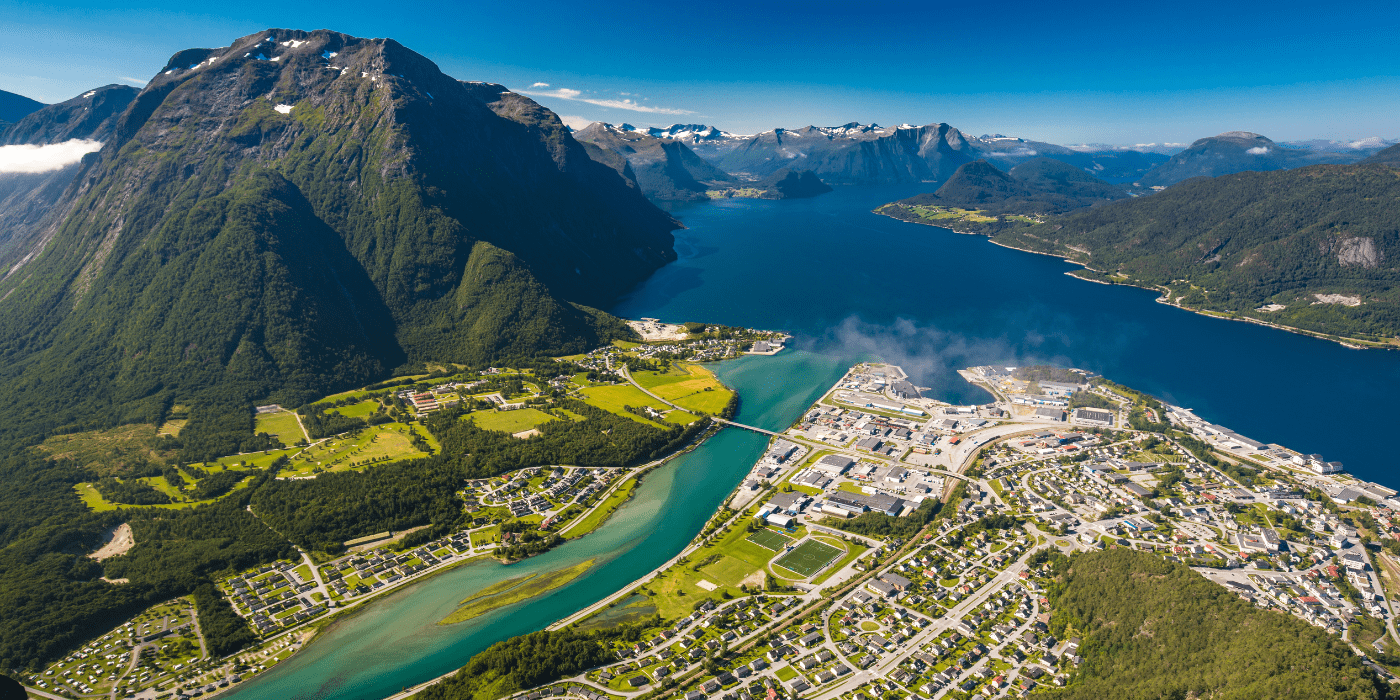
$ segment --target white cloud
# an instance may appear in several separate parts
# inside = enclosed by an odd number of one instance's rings
[[[149,81],[141,79],[129,77],[118,77],[119,80],[141,86],[145,86]]]
[[[529,87],[534,88],[546,88],[550,87],[550,84],[542,82],[536,82]]]
[[[59,169],[79,161],[85,154],[97,151],[103,146],[99,141],[73,139],[59,144],[42,145],[22,145],[0,146],[0,173],[41,173]]]
[[[1247,150],[1246,153],[1253,155],[1265,155],[1271,150],[1267,147],[1260,146],[1258,147],[1254,147]]]
[[[559,115],[565,125],[577,131],[587,127],[595,121],[581,116],[565,115]]]
[[[574,89],[559,88],[547,91],[519,91],[523,94],[539,97],[549,97],[581,102],[607,108],[621,109],[645,113],[676,115],[684,115],[693,114],[693,111],[674,108],[656,107],[641,104],[631,99],[618,100],[614,99],[601,99],[584,97],[582,91]]]

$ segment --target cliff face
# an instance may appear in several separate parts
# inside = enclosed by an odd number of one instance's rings
[[[625,124],[619,127],[597,121],[574,135],[579,140],[602,151],[594,154],[596,159],[612,167],[625,177],[631,177],[647,196],[660,201],[706,200],[705,192],[733,181],[732,177],[706,161],[679,140],[654,136],[646,132],[636,130]]]
[[[369,378],[408,359],[473,362],[544,352],[578,352],[626,332],[617,320],[585,306],[603,304],[675,257],[670,231],[678,225],[614,170],[592,160],[554,113],[495,84],[459,82],[393,40],[367,40],[328,31],[270,30],[239,39],[227,48],[179,51],[121,114],[101,152],[87,156],[41,227],[16,244],[0,287],[0,378],[7,387],[46,392],[55,409],[51,421],[95,413],[116,419],[157,417],[171,401],[195,396],[278,397],[291,401]]]
[[[54,146],[70,142],[102,142],[109,139],[121,114],[139,91],[129,86],[110,85],[88,91],[68,101],[43,107],[0,130],[0,146]],[[67,145],[68,154],[52,157],[54,166],[32,172],[0,172],[0,267],[31,236],[73,180],[80,167],[79,154],[96,148],[98,143]]]
[[[891,128],[853,124],[826,128],[810,126],[794,130],[778,129],[753,136],[720,158],[718,165],[726,171],[761,179],[783,169],[812,171],[824,182],[839,184],[876,184],[945,180],[961,165],[976,158],[975,149],[958,130],[945,124]]]

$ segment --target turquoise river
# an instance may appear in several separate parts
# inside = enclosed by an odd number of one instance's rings
[[[1338,459],[1362,477],[1397,485],[1387,446],[1393,420],[1385,409],[1400,393],[1400,353],[1350,350],[1337,344],[1243,323],[1217,320],[1157,304],[1149,291],[1086,283],[1064,275],[1072,267],[1057,259],[1002,248],[977,237],[897,221],[870,213],[878,205],[928,189],[922,186],[848,187],[807,201],[734,200],[677,208],[679,261],[662,269],[610,310],[623,317],[652,316],[786,330],[796,335],[793,349],[771,358],[751,357],[715,365],[722,379],[742,393],[739,421],[774,430],[785,427],[854,361],[875,356],[902,365],[931,396],[957,402],[983,400],[985,393],[962,382],[954,369],[974,364],[1051,362],[1090,369],[1198,411],[1200,415],[1251,437]],[[535,558],[509,566],[477,562],[404,588],[338,621],[293,658],[228,695],[239,700],[379,699],[462,666],[470,656],[502,638],[535,631],[614,592],[679,553],[751,466],[766,441],[757,434],[730,429],[649,474],[631,501],[597,532]],[[555,591],[455,626],[436,625],[463,599],[484,586],[524,573],[562,568],[590,558],[597,562],[584,576]]]

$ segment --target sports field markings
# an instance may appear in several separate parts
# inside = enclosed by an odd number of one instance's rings
[[[844,552],[840,549],[812,539],[808,539],[785,556],[778,560],[775,565],[795,573],[805,578],[810,576],[824,566],[837,558]]]
[[[768,529],[762,529],[748,536],[748,541],[775,552],[783,550],[786,545],[792,541],[792,538],[786,536]]]

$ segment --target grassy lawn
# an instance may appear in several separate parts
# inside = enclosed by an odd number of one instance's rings
[[[813,584],[819,584],[823,582],[835,573],[842,569],[868,549],[866,546],[851,542],[843,542],[844,546],[848,549],[847,553],[842,557],[833,565],[823,572],[812,581]]]
[[[733,393],[716,378],[713,372],[697,364],[677,363],[666,372],[640,372],[633,375],[638,383],[660,397],[688,409],[704,413],[717,414],[726,406]]]
[[[372,399],[333,409],[330,411],[347,417],[358,418],[366,418],[374,414],[378,409],[379,405],[378,401]]]
[[[639,389],[629,384],[591,387],[581,390],[587,403],[596,407],[637,421],[651,426],[664,429],[664,426],[625,410],[624,406],[640,407],[649,406],[659,411],[670,410],[670,407],[645,394]]]
[[[394,423],[363,430],[357,436],[343,436],[327,440],[303,452],[292,461],[291,468],[284,473],[289,476],[310,476],[318,468],[322,471],[343,471],[391,462],[395,460],[427,456],[411,444],[408,430],[417,427]]]
[[[506,411],[493,410],[472,412],[467,418],[484,430],[490,430],[514,434],[531,429],[556,418],[535,408],[521,408],[516,410]]]
[[[778,679],[780,681],[785,683],[793,679],[797,676],[797,671],[790,665],[774,670],[774,673]]]
[[[295,414],[288,411],[278,411],[280,412],[257,414],[255,418],[255,433],[267,433],[276,437],[285,445],[294,445],[307,438],[300,425]]]
[[[669,568],[656,579],[644,587],[651,603],[665,619],[672,620],[690,613],[696,603],[707,598],[719,601],[725,591],[736,597],[744,594],[737,586],[745,579],[764,569],[775,552],[748,540],[749,531],[740,524],[714,542],[688,555],[688,561]],[[707,581],[718,586],[715,591],[708,591],[698,585],[699,581]],[[706,561],[698,572],[693,568]]]
[[[829,544],[809,539],[775,563],[775,566],[781,567],[798,574],[805,578],[810,576],[825,564],[834,560],[842,554],[842,550]]]
[[[176,509],[189,508],[200,505],[212,503],[233,493],[248,487],[253,479],[252,474],[239,482],[227,493],[218,498],[195,501],[191,500],[183,500],[168,504],[140,505],[114,504],[104,499],[91,483],[82,483],[75,485],[74,489],[86,505],[91,509],[98,512],[123,508],[160,509]],[[168,495],[180,493],[167,487],[160,489]],[[164,479],[160,477],[160,483],[164,483]],[[187,498],[180,494],[181,499]],[[153,483],[152,479],[147,483]]]
[[[665,415],[666,422],[682,425],[688,425],[700,419],[697,415],[685,411],[673,410]]]

